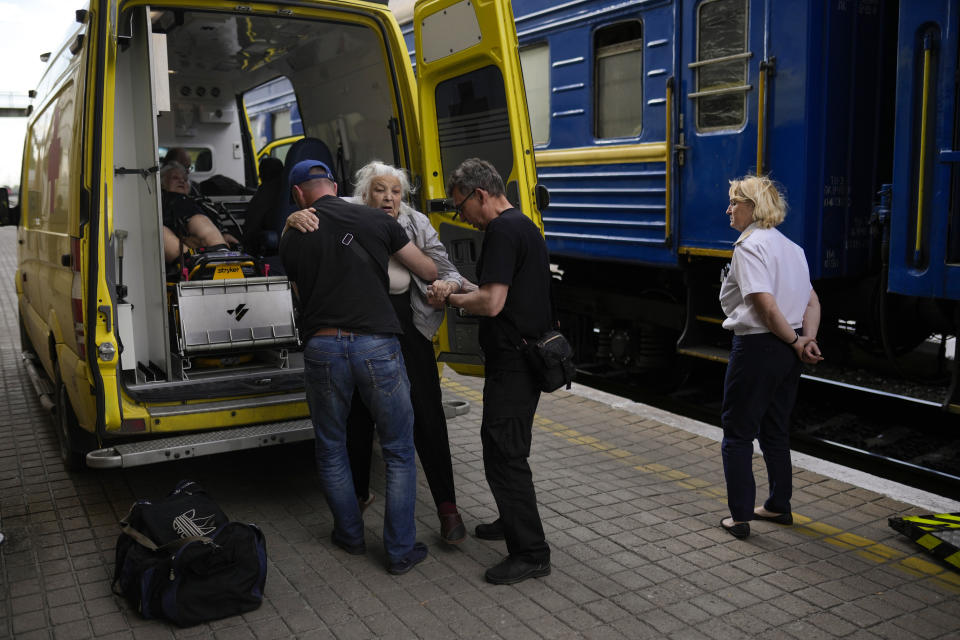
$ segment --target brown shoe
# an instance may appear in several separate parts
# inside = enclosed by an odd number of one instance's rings
[[[456,545],[462,543],[465,539],[467,535],[463,520],[458,512],[446,514],[438,514],[441,526],[440,534],[443,541],[449,544]]]

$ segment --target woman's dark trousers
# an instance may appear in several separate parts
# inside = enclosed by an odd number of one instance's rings
[[[390,296],[404,332],[398,336],[407,369],[414,415],[414,441],[417,453],[437,508],[444,502],[456,504],[455,490],[446,419],[443,409],[440,381],[433,345],[413,325],[409,293]],[[355,391],[347,424],[347,446],[357,498],[365,498],[369,493],[369,485],[374,427],[371,417]]]
[[[730,515],[736,522],[753,520],[756,489],[752,468],[753,440],[758,439],[766,466],[769,486],[769,495],[763,506],[770,512],[787,513],[791,511],[792,473],[789,439],[790,417],[795,401],[801,370],[801,364],[793,349],[771,333],[735,336],[725,379],[721,421],[723,429],[722,454]]]

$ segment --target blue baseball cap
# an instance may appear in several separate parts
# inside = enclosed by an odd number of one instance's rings
[[[289,175],[290,185],[295,186],[314,179],[323,178],[336,182],[335,178],[331,170],[325,163],[315,160],[306,159],[301,161],[294,165]],[[320,172],[312,171],[317,168],[322,169],[322,173]]]

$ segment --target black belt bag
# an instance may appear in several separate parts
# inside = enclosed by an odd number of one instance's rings
[[[546,392],[552,392],[564,386],[569,390],[575,374],[574,353],[573,348],[563,334],[557,330],[547,331],[534,341],[527,340],[521,337],[515,325],[508,319],[502,318],[496,323],[503,328],[510,340],[522,354],[540,390]]]
[[[575,366],[573,360],[573,349],[563,334],[556,330],[552,330],[545,333],[534,342],[524,341],[521,349],[538,385],[542,391],[552,392],[564,386],[569,390],[575,373]]]

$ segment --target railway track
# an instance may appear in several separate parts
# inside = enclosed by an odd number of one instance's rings
[[[794,450],[954,499],[960,496],[960,417],[943,411],[938,403],[805,373],[801,381],[790,439]],[[599,371],[578,372],[578,382],[720,427],[723,363],[687,359],[683,364],[686,371],[669,385],[664,384],[662,373],[655,378],[626,380],[625,375]]]

